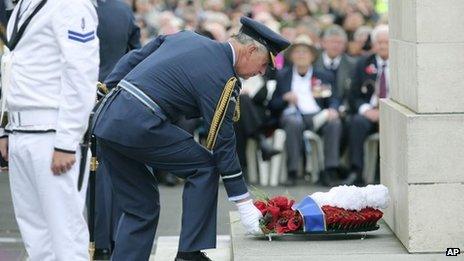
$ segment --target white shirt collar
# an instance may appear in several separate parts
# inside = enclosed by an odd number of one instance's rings
[[[228,43],[230,46],[232,51],[233,61],[233,66],[235,66],[236,62],[236,56],[235,51],[233,46],[229,41]]]
[[[376,62],[377,64],[377,68],[380,69],[381,69],[382,65],[385,64],[387,68],[388,66],[388,60],[383,60],[379,55],[375,55]]]
[[[341,55],[338,56],[333,59],[329,58],[329,57],[325,51],[322,54],[323,62],[325,67],[331,69],[331,66],[332,60],[336,69],[339,65],[341,60]]]
[[[313,68],[311,65],[308,70],[304,76],[302,76],[299,74],[296,66],[293,66],[293,77],[305,78],[309,78],[308,79],[312,77],[313,69]]]

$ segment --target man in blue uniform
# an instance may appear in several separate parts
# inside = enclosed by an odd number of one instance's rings
[[[263,25],[251,19],[243,17],[241,32],[225,43],[216,42],[189,31],[185,31],[169,36],[159,36],[141,49],[130,52],[121,59],[105,82],[112,91],[105,99],[96,114],[95,134],[101,146],[102,163],[111,175],[114,191],[124,212],[119,223],[112,260],[148,260],[152,246],[159,216],[159,194],[153,170],[164,170],[184,179],[182,228],[176,260],[210,260],[200,250],[214,248],[216,244],[216,214],[219,176],[223,180],[229,199],[237,204],[242,223],[249,233],[260,233],[259,224],[260,212],[252,203],[241,170],[235,148],[235,136],[233,128],[233,119],[240,88],[238,77],[247,78],[264,73],[268,64],[273,64],[275,54],[288,47],[289,42]],[[203,117],[209,129],[206,148],[195,142],[192,136],[172,123],[183,114],[188,118]]]
[[[132,10],[126,3],[121,0],[99,0],[97,3],[97,13],[99,22],[97,30],[97,34],[100,40],[100,62],[98,79],[101,83],[107,77],[121,57],[131,50],[141,48],[139,27],[135,23],[135,19]],[[97,260],[108,260],[114,239],[114,229],[116,228],[118,219],[121,214],[120,210],[112,195],[111,182],[110,177],[102,164],[97,170],[96,180],[95,225],[95,246],[96,248],[94,256]]]
[[[100,44],[100,62],[99,81],[102,82],[107,77],[121,57],[129,51],[141,47],[140,38],[140,30],[136,23],[131,7],[121,0],[98,0],[97,13],[99,21],[97,32],[98,37],[101,39]]]

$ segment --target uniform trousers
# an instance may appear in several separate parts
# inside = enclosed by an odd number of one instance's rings
[[[378,123],[372,122],[362,115],[356,114],[351,117],[349,132],[349,155],[352,168],[356,169],[357,171],[361,173],[363,169],[364,164],[363,160],[364,156],[364,142],[369,135],[374,133],[378,131]]]
[[[213,161],[212,154],[200,145],[191,136],[187,139],[182,138],[167,146],[137,148],[139,147],[129,147],[110,141],[99,138],[102,164],[111,176],[114,194],[123,212],[118,226],[112,260],[116,261],[137,260],[148,260],[150,255],[159,218],[160,211],[158,186],[156,177],[150,169],[167,171],[185,180],[182,202],[182,224],[178,250],[188,252],[216,247],[216,218],[219,175]],[[165,121],[159,131],[167,131],[171,136],[186,137],[187,133],[175,125]],[[174,216],[173,223],[178,221]]]
[[[285,144],[287,156],[287,170],[290,172],[296,172],[302,164],[303,140],[303,130],[313,130],[313,118],[315,114],[308,114],[302,115],[294,113],[296,114],[283,115],[281,116],[280,123],[286,134],[286,139]],[[335,168],[339,166],[340,162],[340,140],[342,132],[342,125],[340,119],[336,119],[325,123],[318,132],[323,136],[324,150],[324,160],[325,168]]]
[[[122,213],[120,208],[113,195],[112,186],[110,175],[102,163],[97,167],[95,185],[96,186],[95,203],[95,222],[94,226],[95,240],[95,247],[98,249],[112,249],[114,246],[115,233],[119,219]],[[101,155],[98,151],[97,155]]]
[[[97,249],[113,249],[114,247],[115,236],[120,216],[122,215],[122,211],[113,195],[112,186],[110,175],[103,164],[100,164],[97,170],[96,177],[96,194],[95,217],[95,245]],[[196,128],[200,123],[201,119],[186,119],[184,117],[175,124],[189,133],[193,135]],[[99,158],[101,154],[99,150],[99,146],[97,146],[97,152]],[[172,174],[164,172],[163,175],[170,175]]]
[[[54,150],[55,133],[45,133],[33,134],[27,133],[14,133],[9,135],[9,144],[10,182],[15,215],[25,247],[31,261],[63,261],[67,260],[80,261],[89,260],[88,246],[89,242],[88,228],[84,218],[84,210],[87,185],[86,178],[80,192],[77,188],[79,171],[80,151],[76,152],[76,162],[69,171],[57,176],[53,175],[51,168],[52,157]]]

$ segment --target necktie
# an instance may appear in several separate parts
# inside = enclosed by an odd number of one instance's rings
[[[386,77],[385,73],[386,63],[383,63],[382,65],[382,69],[381,74],[379,80],[379,98],[386,98],[387,94]]]
[[[333,72],[334,70],[335,72],[336,68],[334,60],[331,60],[330,64],[330,68]]]

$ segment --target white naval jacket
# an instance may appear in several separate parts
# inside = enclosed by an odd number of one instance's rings
[[[41,10],[32,18],[16,48],[5,56],[10,65],[2,80],[2,92],[6,98],[6,106],[9,116],[9,121],[6,130],[45,130],[52,129],[56,130],[55,148],[68,151],[76,151],[88,124],[89,115],[95,102],[99,60],[99,42],[96,34],[98,21],[96,11],[90,0],[48,0]],[[22,25],[25,20],[40,2],[40,0],[23,0],[18,28]],[[10,40],[20,4],[18,2],[12,14],[7,27],[7,36]],[[4,61],[1,66],[6,66]]]

